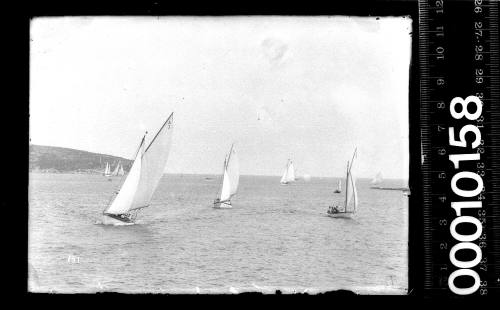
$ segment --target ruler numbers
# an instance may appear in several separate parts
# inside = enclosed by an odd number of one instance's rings
[[[419,44],[422,145],[423,158],[422,167],[424,231],[424,289],[430,294],[442,294],[443,290],[456,295],[487,295],[493,284],[497,290],[500,283],[491,283],[497,278],[493,254],[497,251],[489,251],[492,235],[491,222],[495,220],[495,216],[490,215],[488,186],[491,178],[492,169],[487,160],[491,144],[488,135],[492,126],[490,104],[499,97],[495,97],[495,88],[498,83],[498,17],[498,3],[484,0],[475,0],[459,6],[444,0],[419,1]],[[457,31],[463,30],[463,37],[447,30]],[[466,54],[458,49],[470,49]]]

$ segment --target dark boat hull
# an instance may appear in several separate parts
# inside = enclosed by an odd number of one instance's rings
[[[123,226],[128,225],[134,225],[135,223],[131,219],[127,218],[123,218],[119,215],[111,214],[103,214],[102,223],[105,225]]]

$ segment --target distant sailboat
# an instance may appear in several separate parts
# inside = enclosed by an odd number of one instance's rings
[[[234,148],[234,143],[229,152],[226,156],[224,161],[222,186],[220,190],[220,194],[218,193],[217,197],[214,201],[214,208],[232,208],[231,199],[236,193],[238,188],[239,182],[239,164],[237,154]]]
[[[281,184],[284,185],[295,181],[295,169],[293,165],[293,163],[289,158],[284,173],[280,181]]]
[[[339,180],[338,183],[337,187],[334,191],[334,193],[341,193],[342,189],[341,191],[341,180]]]
[[[110,205],[103,211],[103,224],[122,225],[130,225],[134,223],[138,210],[145,208],[149,206],[153,195],[163,174],[169,154],[172,136],[173,122],[173,112],[161,127],[147,147],[145,145],[145,141],[146,135],[142,138],[133,163],[131,168],[121,188]]]
[[[120,167],[118,172],[118,176],[123,176],[125,173],[123,168],[123,164],[122,166],[120,162]]]
[[[377,188],[381,187],[379,185],[383,180],[381,171],[380,173],[379,171],[373,179],[372,178],[371,185],[372,185],[371,188]]]
[[[355,212],[358,204],[358,200],[356,184],[355,179],[352,173],[352,167],[354,159],[356,156],[357,150],[355,149],[351,162],[347,162],[346,182],[345,187],[345,198],[343,208],[339,210],[339,206],[330,206],[327,212],[328,216],[336,218],[350,218]]]
[[[104,176],[108,177],[111,176],[110,167],[109,163],[107,161],[104,173]]]
[[[123,165],[122,167],[121,162],[119,162],[114,170],[112,174],[112,176],[123,176],[124,174]]]

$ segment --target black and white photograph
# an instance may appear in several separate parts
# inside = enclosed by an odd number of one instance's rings
[[[29,76],[28,292],[38,293],[95,293],[100,292],[174,294],[304,293],[317,294],[339,290],[371,295],[407,295],[408,289],[410,172],[409,93],[413,22],[411,16],[324,16],[82,16],[36,17],[30,20]]]

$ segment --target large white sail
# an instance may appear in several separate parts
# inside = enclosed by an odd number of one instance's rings
[[[138,186],[134,200],[134,204],[130,210],[146,207],[148,206],[159,182],[164,172],[165,167],[169,154],[172,136],[173,120],[173,113],[163,125],[145,150],[142,158],[141,181]]]
[[[358,204],[357,191],[355,179],[352,173],[352,168],[357,151],[357,149],[356,148],[351,161],[351,164],[348,163],[348,166],[346,178],[346,193],[345,210],[354,212],[356,209]],[[353,206],[352,210],[349,210],[350,204],[352,202],[353,202]]]
[[[346,188],[347,186],[346,195],[347,199],[346,200],[346,211],[352,211],[356,210],[358,204],[357,191],[355,179],[352,174],[352,171],[349,171],[347,175],[347,179],[346,181],[347,183]],[[350,208],[351,201],[353,206],[354,207]]]
[[[147,207],[150,202],[158,184],[163,174],[164,170],[169,154],[172,136],[173,120],[173,112],[157,133],[150,143],[148,147],[144,147],[144,138],[141,144],[141,147],[122,188],[113,202],[105,213],[120,214],[125,213],[131,210]],[[122,199],[120,196],[121,194],[128,199]],[[130,178],[130,187],[127,182]],[[138,163],[138,169],[134,166]],[[139,175],[137,181],[137,170]]]
[[[225,201],[229,200],[231,196],[230,191],[230,182],[227,170],[225,170],[224,173],[223,178],[223,182],[221,190],[220,201]]]
[[[142,161],[142,156],[144,149],[144,138],[143,138],[140,145],[138,152],[127,177],[124,182],[119,192],[115,198],[112,203],[104,213],[117,214],[122,214],[126,213],[130,210],[133,205],[134,197],[137,190],[138,185],[140,181]]]
[[[234,146],[232,146],[230,151],[226,158],[225,165],[222,188],[221,191],[220,201],[225,201],[229,200],[232,196],[236,194],[238,188],[239,180],[239,161],[237,155],[235,151]]]

